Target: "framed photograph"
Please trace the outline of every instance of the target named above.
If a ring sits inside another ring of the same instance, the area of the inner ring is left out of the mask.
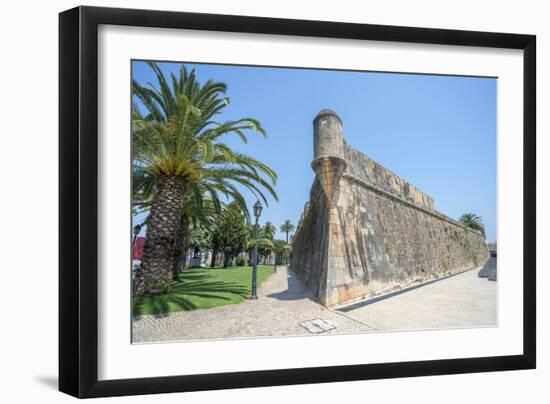
[[[142,10],[79,7],[59,14],[60,146],[59,390],[81,398],[526,369],[536,368],[535,205],[536,37],[529,35]]]

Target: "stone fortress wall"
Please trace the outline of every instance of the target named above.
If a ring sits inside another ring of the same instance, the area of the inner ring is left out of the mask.
[[[314,120],[314,156],[312,167],[316,174],[310,193],[310,200],[306,205],[293,239],[292,269],[312,291],[322,304],[329,306],[339,305],[408,286],[414,283],[456,273],[481,266],[489,256],[484,237],[479,233],[436,211],[433,198],[347,144],[343,138],[343,124],[334,111],[322,110]]]

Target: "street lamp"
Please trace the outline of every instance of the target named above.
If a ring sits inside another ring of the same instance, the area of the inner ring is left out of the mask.
[[[256,288],[257,280],[257,254],[259,231],[259,223],[258,221],[261,214],[263,208],[259,200],[253,205],[253,212],[256,219],[255,224],[255,242],[253,252],[253,260],[252,281],[251,294],[250,299],[256,300],[258,298],[256,292],[257,286]]]

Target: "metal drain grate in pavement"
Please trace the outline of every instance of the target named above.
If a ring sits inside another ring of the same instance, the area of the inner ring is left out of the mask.
[[[336,325],[328,320],[316,319],[314,320],[306,321],[299,324],[312,334],[319,334],[327,332],[336,329]]]

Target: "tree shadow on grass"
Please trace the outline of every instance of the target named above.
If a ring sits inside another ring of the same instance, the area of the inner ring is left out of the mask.
[[[191,272],[187,273],[183,273],[173,284],[169,293],[161,296],[142,298],[137,300],[134,306],[134,315],[138,321],[141,314],[153,315],[157,318],[162,318],[168,316],[170,312],[187,311],[218,306],[229,303],[233,300],[228,294],[237,296],[243,298],[250,293],[248,288],[238,283],[214,279],[208,273]],[[223,302],[220,304],[207,305],[210,307],[202,307],[196,303],[200,303],[196,299],[211,299]]]

